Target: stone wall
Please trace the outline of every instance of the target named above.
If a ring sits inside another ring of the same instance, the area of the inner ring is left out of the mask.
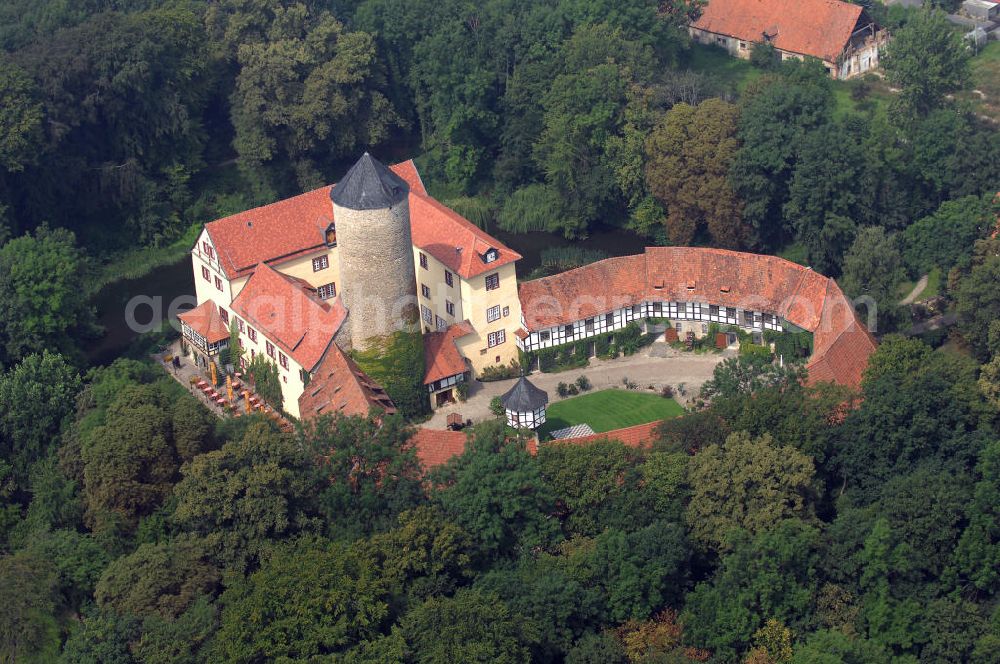
[[[339,293],[347,309],[351,343],[354,348],[363,349],[368,347],[367,341],[404,328],[417,317],[415,278],[408,201],[404,198],[401,203],[391,208],[370,210],[353,210],[333,205],[338,237]]]

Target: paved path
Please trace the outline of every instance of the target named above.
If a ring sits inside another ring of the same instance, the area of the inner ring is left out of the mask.
[[[898,305],[911,305],[916,299],[924,290],[927,286],[928,282],[928,275],[925,274],[920,277],[911,291],[906,297],[899,301]]]
[[[684,382],[688,398],[695,396],[704,382],[711,377],[715,366],[724,359],[735,355],[735,351],[729,350],[719,353],[698,354],[676,350],[664,343],[655,343],[632,356],[608,360],[591,358],[590,366],[556,373],[534,373],[529,377],[533,384],[548,392],[550,403],[561,400],[556,390],[559,382],[571,383],[581,375],[586,375],[596,390],[623,386],[622,381],[625,377],[638,385],[640,390],[646,390],[651,384],[657,392],[665,385],[677,386]],[[515,383],[516,379],[482,383],[473,381],[468,401],[438,409],[430,420],[421,425],[432,429],[445,429],[448,414],[459,413],[465,419],[477,422],[491,417],[489,406],[491,399],[504,393]],[[678,395],[680,402],[685,399]]]

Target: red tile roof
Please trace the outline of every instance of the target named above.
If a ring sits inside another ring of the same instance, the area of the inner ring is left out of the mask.
[[[474,332],[471,324],[467,320],[460,323],[453,324],[444,330],[423,335],[426,369],[423,383],[427,385],[441,379],[463,373],[469,369],[465,359],[459,352],[455,344],[456,340]]]
[[[208,223],[206,228],[218,254],[221,266],[230,279],[251,274],[257,265],[264,262],[275,264],[319,250],[324,246],[326,229],[334,220],[330,193],[332,184],[318,189]],[[521,256],[428,195],[413,162],[409,160],[390,168],[410,185],[409,202],[412,240],[414,244],[464,278],[470,278],[519,259]],[[490,247],[499,250],[499,259],[488,264],[482,261],[481,255]]]
[[[415,448],[417,456],[426,470],[444,464],[450,459],[463,453],[467,437],[466,433],[461,431],[427,429],[428,428],[417,428],[410,442]]]
[[[761,42],[766,32],[775,47],[782,50],[816,57],[833,63],[844,50],[862,15],[862,7],[837,0],[710,0],[692,27],[714,33],[733,37],[750,42]]]
[[[521,283],[519,293],[527,329],[534,331],[583,319],[649,300],[704,302],[774,314],[814,334],[814,353],[807,366],[813,382],[827,380],[854,387],[860,385],[860,370],[875,347],[874,340],[857,320],[853,307],[833,280],[804,267],[778,257],[716,249],[685,247],[650,247],[641,255],[608,259],[553,276]]]
[[[644,447],[657,440],[656,429],[662,424],[661,420],[606,432],[573,438],[559,439],[543,443],[541,445],[562,444],[584,445],[601,440],[613,440],[618,441],[629,447],[635,448]]]
[[[306,370],[312,371],[323,356],[346,317],[346,311],[339,298],[322,301],[305,281],[279,273],[266,264],[261,264],[253,273],[239,294],[230,305],[233,311],[255,327]]]
[[[412,241],[418,247],[441,262],[450,270],[466,279],[492,271],[503,265],[511,263],[521,258],[520,254],[513,251],[460,215],[429,196],[416,194],[412,191],[409,199]],[[499,253],[497,260],[486,264],[481,257],[491,248],[497,249]]]
[[[208,343],[215,343],[229,338],[230,332],[226,324],[222,321],[216,304],[212,300],[208,300],[188,311],[178,314],[178,318],[185,323],[193,330],[206,339]]]
[[[388,414],[396,413],[396,409],[392,401],[382,388],[363,372],[336,344],[332,343],[314,372],[313,378],[299,397],[299,407],[300,417],[305,420],[327,414],[334,414],[367,416],[372,408],[377,408]]]

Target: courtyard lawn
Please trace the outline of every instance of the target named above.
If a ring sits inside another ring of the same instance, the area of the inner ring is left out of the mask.
[[[594,431],[599,433],[678,416],[684,412],[683,408],[673,399],[664,398],[654,393],[634,391],[622,389],[606,389],[557,402],[548,406],[546,423],[539,431],[540,440],[545,440],[552,431],[579,424],[589,424]]]
[[[724,49],[713,46],[700,44],[692,44],[690,58],[687,65],[691,70],[708,74],[727,87],[734,89],[737,93],[742,93],[749,83],[762,75],[763,71],[751,65],[749,61],[730,56]]]

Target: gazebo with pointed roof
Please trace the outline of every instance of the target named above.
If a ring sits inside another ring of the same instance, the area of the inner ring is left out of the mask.
[[[523,374],[518,381],[510,390],[500,397],[505,410],[507,423],[514,428],[526,428],[535,429],[546,422],[546,408],[548,401],[548,394],[531,383]]]

